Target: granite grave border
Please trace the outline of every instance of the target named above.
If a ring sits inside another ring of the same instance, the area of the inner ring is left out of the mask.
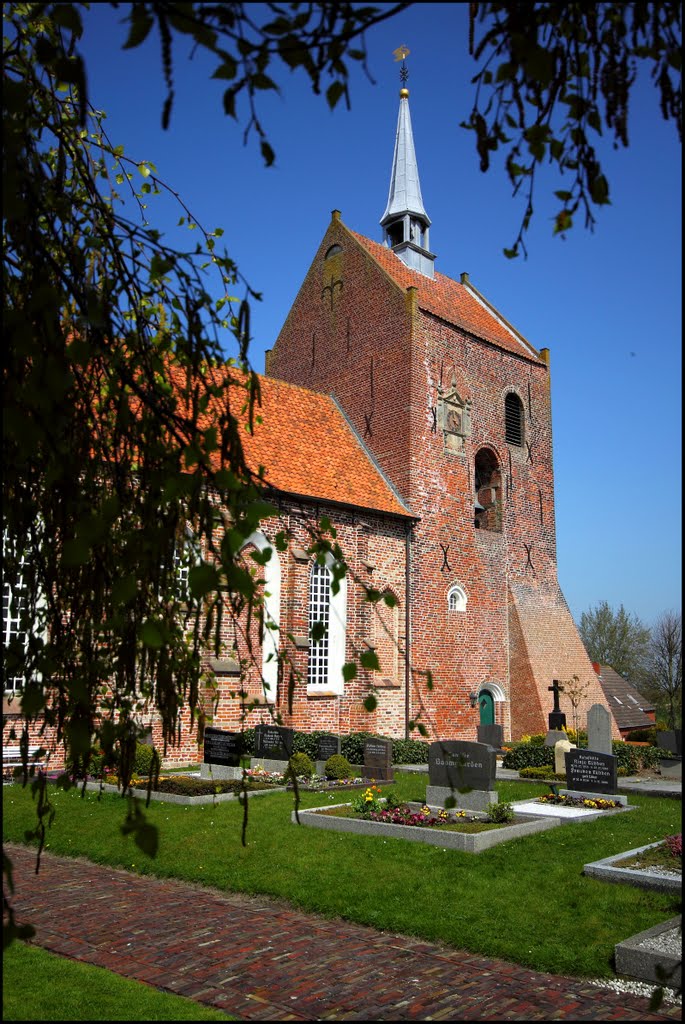
[[[616,866],[619,862],[661,845],[661,842],[656,842],[585,864],[582,871],[586,876],[609,882],[629,884],[645,889],[667,893],[680,891],[682,887],[682,879],[677,877],[660,873],[656,870],[644,871]]]

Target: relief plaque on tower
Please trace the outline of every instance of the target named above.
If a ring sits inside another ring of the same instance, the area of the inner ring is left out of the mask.
[[[445,392],[438,388],[438,424],[443,433],[444,447],[446,451],[459,452],[463,449],[463,439],[471,434],[471,401],[463,400],[457,391],[454,380],[450,389]]]

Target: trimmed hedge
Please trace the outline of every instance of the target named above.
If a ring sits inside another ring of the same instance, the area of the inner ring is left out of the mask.
[[[426,741],[413,739],[394,739],[375,733],[361,731],[341,736],[341,753],[352,764],[363,764],[364,756],[364,744],[369,739],[391,739],[393,746],[393,764],[424,764],[428,762],[428,749],[429,745]],[[318,760],[318,737],[331,734],[327,730],[315,730],[311,732],[294,731],[293,740],[293,753],[305,753],[313,761]],[[248,756],[254,756],[254,728],[248,728],[243,731],[243,753]]]
[[[520,771],[524,768],[538,768],[548,766],[554,771],[554,747],[541,747],[533,743],[520,742],[513,745],[504,756],[502,763],[503,767]],[[633,747],[623,741],[612,741],[612,752],[617,758],[617,771],[627,774],[632,774],[643,768],[658,768],[662,752],[656,747]]]

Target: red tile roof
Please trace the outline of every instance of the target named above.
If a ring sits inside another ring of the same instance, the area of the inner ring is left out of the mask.
[[[616,672],[610,665],[599,665],[599,680],[603,691],[619,729],[638,728],[648,728],[653,725],[653,721],[646,712],[654,711],[654,704],[646,699],[634,686]]]
[[[374,463],[370,454],[332,398],[280,380],[258,375],[261,404],[255,402],[253,434],[247,428],[247,413],[241,414],[238,401],[242,404],[243,394],[231,404],[240,426],[240,436],[248,468],[256,473],[264,466],[264,480],[270,488],[295,496],[338,503],[408,518],[411,514],[394,492]],[[211,409],[200,418],[203,430],[211,425],[214,413]]]
[[[434,280],[406,266],[392,250],[355,232],[349,232],[359,242],[403,290],[414,285],[418,292],[418,304],[420,308],[501,348],[537,362],[544,362],[537,351],[512,327],[506,326],[501,317],[483,297],[482,303],[474,294],[475,289],[436,272]]]

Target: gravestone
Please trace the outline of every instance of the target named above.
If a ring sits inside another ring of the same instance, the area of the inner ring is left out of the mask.
[[[372,779],[376,781],[394,781],[394,776],[392,768],[392,740],[373,738],[366,741],[364,745],[364,764],[363,773],[365,779]]]
[[[580,792],[601,795],[617,793],[617,760],[616,756],[586,749],[574,749],[565,753],[567,784],[567,792],[575,793]]]
[[[255,730],[255,739],[254,743],[255,753],[251,760],[251,767],[262,766],[267,770],[284,772],[293,751],[294,729],[272,725],[256,725]]]
[[[547,688],[553,693],[554,701],[553,710],[548,716],[548,726],[550,730],[559,730],[566,725],[566,715],[561,711],[559,703],[559,694],[564,691],[558,680],[553,680],[553,685]]]
[[[242,778],[241,757],[243,746],[243,738],[241,733],[236,733],[209,727],[204,730],[204,739],[203,762],[200,773],[202,778],[233,779]]]
[[[588,741],[588,749],[606,754],[612,754],[612,741],[611,716],[608,710],[601,704],[595,704],[589,709],[587,719]]]
[[[656,746],[665,751],[669,751],[673,755],[682,756],[682,730],[672,730],[668,731],[656,731]]]
[[[329,757],[340,753],[340,738],[332,734],[326,734],[317,737],[316,773],[321,776],[325,775],[325,764]]]
[[[566,768],[565,753],[572,749],[576,749],[576,745],[569,742],[567,737],[556,742],[554,748],[554,772],[560,774],[565,774]]]
[[[477,730],[477,741],[491,747],[497,751],[501,750],[503,739],[503,729],[501,725],[497,724],[490,724],[488,725],[478,725]]]
[[[489,803],[497,801],[495,786],[496,770],[496,753],[491,747],[483,743],[462,741],[436,741],[429,745],[429,784],[426,791],[426,803],[430,806],[444,807],[447,799],[455,799],[457,808],[485,811]]]
[[[325,761],[330,757],[340,753],[340,738],[332,734],[327,734],[318,737],[317,742],[317,752],[316,761]]]
[[[553,729],[548,731],[544,741],[544,746],[556,746],[557,742],[569,740],[567,734],[562,730]]]

